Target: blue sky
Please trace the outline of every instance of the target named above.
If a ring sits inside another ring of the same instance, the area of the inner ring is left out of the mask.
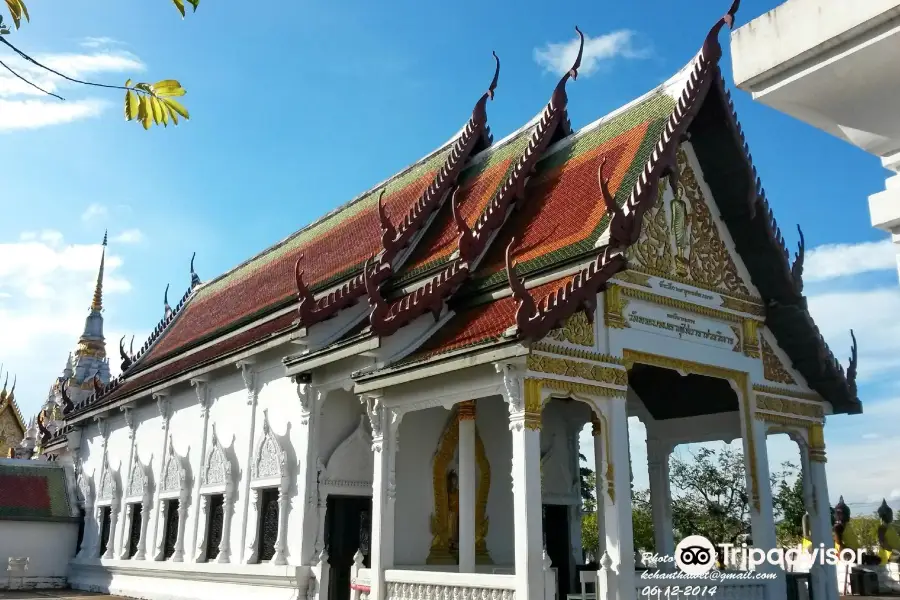
[[[31,22],[9,40],[72,75],[106,83],[177,78],[183,83],[192,120],[176,129],[146,131],[122,120],[120,93],[80,87],[28,71],[41,84],[54,87],[67,101],[27,94],[7,77],[0,77],[0,158],[4,167],[3,214],[0,230],[0,358],[19,378],[19,396],[24,412],[36,411],[81,329],[88,304],[104,229],[110,230],[105,322],[111,355],[120,334],[134,332],[141,341],[162,315],[162,293],[169,282],[175,299],[188,287],[190,253],[198,252],[196,267],[203,280],[218,275],[423,156],[457,132],[492,76],[492,49],[501,57],[501,73],[495,101],[488,106],[489,124],[498,140],[541,110],[558,78],[559,45],[573,41],[576,23],[592,40],[580,78],[569,86],[571,120],[577,129],[663,82],[694,56],[711,24],[727,9],[727,2],[688,0],[673,10],[670,2],[614,3],[570,2],[564,10],[533,2],[486,3],[461,0],[450,6],[401,0],[382,7],[363,2],[272,2],[256,4],[205,2],[182,22],[169,0],[136,3],[103,1],[52,6],[33,1]],[[819,247],[808,259],[810,307],[840,359],[847,360],[850,327],[857,328],[861,358],[861,395],[868,415],[832,418],[826,428],[832,495],[863,503],[892,494],[900,501],[900,467],[876,461],[896,454],[900,388],[891,377],[900,363],[899,289],[887,235],[870,227],[866,197],[882,189],[887,175],[875,157],[754,102],[744,92],[732,91],[755,161],[790,246],[796,246],[795,223],[802,223],[808,248]],[[779,0],[744,0],[737,19],[738,26],[776,6]],[[774,438],[770,445],[773,466],[797,453]],[[722,67],[731,82],[727,42]]]

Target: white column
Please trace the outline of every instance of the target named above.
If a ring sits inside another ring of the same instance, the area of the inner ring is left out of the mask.
[[[123,522],[123,531],[126,532],[126,536],[122,540],[119,547],[118,559],[123,560],[128,559],[128,552],[130,544],[130,534],[134,510],[134,505],[130,503],[125,503],[125,518]]]
[[[81,544],[75,559],[93,558],[97,552],[90,554],[94,546],[94,541],[99,534],[94,532],[96,523],[96,519],[94,515],[94,507],[90,497],[86,497],[83,508],[84,510],[84,516],[83,520],[84,526]]]
[[[633,536],[631,492],[630,487],[631,471],[629,462],[628,427],[625,397],[614,397],[601,400],[601,405],[607,421],[607,427],[603,434],[608,437],[609,447],[609,456],[607,460],[607,493],[598,499],[598,508],[602,508],[603,515],[605,519],[606,550],[611,560],[611,568],[615,571],[619,600],[631,599],[635,593],[635,568]]]
[[[195,478],[196,489],[193,495],[193,500],[195,504],[191,546],[198,549],[193,559],[196,563],[201,559],[205,560],[205,541],[207,534],[205,530],[207,520],[201,517],[200,510],[207,505],[201,501],[200,489],[207,458],[207,448],[209,413],[210,401],[206,377],[192,378],[189,382],[194,388],[201,411],[202,429],[202,434],[200,452],[200,467]],[[205,528],[203,532],[199,530],[201,526]],[[202,552],[200,549],[202,543]]]
[[[223,509],[223,518],[222,537],[219,546],[219,551],[216,560],[217,563],[229,563],[231,560],[230,539],[232,519],[234,512],[234,491],[226,491],[224,498]]]
[[[119,508],[118,503],[114,501],[110,508],[110,528],[106,551],[102,558],[110,559],[115,558],[115,540],[116,530],[119,514]]]
[[[142,507],[140,529],[140,535],[135,555],[131,558],[134,560],[145,560],[146,556],[146,550],[147,530],[150,518],[150,512],[152,505],[152,497],[149,492],[150,485],[148,482],[142,502]]]
[[[295,523],[299,520],[299,529],[301,533],[300,564],[313,565],[317,559],[316,546],[318,518],[317,475],[318,441],[318,423],[324,394],[309,384],[309,375],[296,375],[295,379],[298,397],[301,405],[300,417],[300,438],[296,450],[300,463],[297,478],[297,496],[300,507],[300,514],[294,516]]]
[[[179,496],[178,513],[178,526],[175,549],[171,558],[171,562],[184,562],[184,537],[186,525],[186,520],[188,512],[188,507],[190,503],[190,490],[187,490]]]
[[[368,395],[362,397],[371,423],[374,458],[372,507],[372,528],[370,561],[371,569],[370,600],[386,600],[385,570],[393,568],[394,554],[394,491],[393,471],[394,454],[397,444],[397,430],[400,414],[384,407],[379,396]]]
[[[777,546],[767,449],[767,424],[751,415],[751,424],[749,429],[744,421],[743,446],[747,476],[748,496],[750,500],[751,534],[752,548],[767,552]],[[784,573],[778,566],[766,562],[754,568],[759,571],[777,573],[777,579],[766,581],[768,600],[786,598],[786,585]]]
[[[278,506],[278,525],[277,536],[274,545],[274,553],[270,564],[282,566],[287,564],[286,551],[287,528],[288,516],[290,511],[288,491],[286,486],[279,487],[277,500]]]
[[[147,507],[143,509],[148,511],[152,508],[156,517],[156,521],[154,525],[152,545],[153,548],[159,548],[158,544],[161,527],[165,527],[165,513],[159,496],[165,472],[170,419],[171,415],[171,408],[168,391],[161,391],[152,395],[157,403],[157,407],[162,421],[163,437],[159,474],[156,481],[156,492],[153,507]],[[163,552],[159,551],[153,560],[162,560],[161,556]]]
[[[242,503],[242,522],[244,526],[241,535],[241,549],[243,553],[238,562],[248,563],[252,562],[250,554],[255,550],[248,547],[247,538],[248,530],[251,525],[249,517],[251,500],[250,479],[250,468],[253,458],[255,439],[255,426],[257,414],[258,397],[256,387],[255,374],[252,369],[254,362],[251,358],[236,363],[236,367],[240,369],[247,394],[247,403],[250,408],[249,438],[243,478],[243,489],[240,495]],[[258,501],[258,491],[254,491],[252,499],[255,505]],[[249,531],[251,540],[255,540],[255,530]],[[256,548],[255,541],[251,541],[252,547]],[[256,522],[254,518],[252,525],[255,529]]]
[[[596,521],[598,533],[598,544],[597,553],[594,559],[599,562],[606,549],[606,535],[604,509],[605,505],[604,496],[607,492],[606,476],[608,466],[604,451],[604,441],[602,424],[599,418],[592,414],[591,422],[592,428],[595,474]]]
[[[504,395],[508,405],[512,447],[512,475],[514,526],[516,594],[516,600],[543,600],[544,594],[542,499],[542,488],[540,464],[541,391],[539,381],[524,379],[520,365],[503,365],[498,368],[502,375]]]
[[[135,446],[135,427],[133,409],[130,407],[124,406],[119,408],[123,412],[125,422],[128,429],[128,433],[130,444],[128,461],[126,464],[126,473],[122,481],[123,496],[127,494],[131,480],[131,472],[133,465]],[[129,540],[133,510],[133,506],[125,503],[124,510],[124,524],[120,533],[119,550],[118,558],[123,559],[127,557],[129,546]]]
[[[475,401],[468,401],[459,404],[459,434],[458,445],[459,479],[458,495],[459,509],[459,573],[475,573],[475,510],[477,478],[476,474],[475,449]]]
[[[825,549],[834,547],[831,527],[830,506],[825,468],[826,460],[823,426],[818,424],[811,427],[809,431],[808,463],[809,469],[809,482],[812,489],[811,497],[810,524],[813,546],[818,548],[821,543]],[[825,600],[838,600],[839,592],[835,565],[824,565],[816,565],[813,571],[814,591],[818,594],[820,585],[824,594],[815,597]],[[816,583],[816,579],[820,580],[821,584]]]
[[[195,563],[207,562],[208,559],[206,551],[208,533],[210,495],[201,495],[198,500],[198,510],[195,514],[195,518],[197,522],[203,521],[203,528],[198,528],[195,522],[195,540],[194,544],[195,548],[194,561]],[[197,478],[201,479],[202,476]]]
[[[674,556],[674,545],[671,499],[671,493],[669,481],[669,457],[672,449],[668,442],[648,436],[647,442],[648,464],[650,495],[656,551],[660,556]],[[659,567],[666,567],[672,564],[665,562]]]

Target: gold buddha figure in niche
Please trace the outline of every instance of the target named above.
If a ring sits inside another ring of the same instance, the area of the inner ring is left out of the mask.
[[[676,247],[675,266],[676,275],[680,277],[687,277],[689,272],[689,266],[686,254],[689,242],[688,237],[688,231],[689,215],[687,205],[683,198],[685,191],[684,186],[679,182],[675,191],[675,195],[671,202],[671,228]]]
[[[449,534],[448,545],[448,549],[451,554],[458,557],[459,547],[459,501],[458,476],[454,470],[450,470],[447,475],[448,517],[448,523],[447,525]]]

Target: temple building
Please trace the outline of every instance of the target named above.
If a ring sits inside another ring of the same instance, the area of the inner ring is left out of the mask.
[[[8,457],[12,449],[19,445],[24,437],[27,428],[15,399],[15,378],[11,388],[9,388],[9,374],[6,373],[2,389],[0,389],[0,457]]]
[[[74,409],[75,403],[83,401],[110,383],[110,371],[103,332],[103,283],[107,237],[104,233],[100,264],[92,300],[82,333],[78,341],[74,355],[70,353],[60,376],[56,377],[50,386],[47,397],[37,415],[33,417],[16,444],[10,444],[3,456],[14,458],[37,458],[42,455],[43,447],[64,425],[64,417]],[[2,435],[3,416],[0,412],[0,439]]]
[[[885,189],[870,195],[868,200],[872,226],[890,233],[898,256],[898,273],[900,269],[900,108],[895,100],[900,92],[900,74],[895,66],[900,46],[900,0],[870,0],[859,4],[839,0],[787,0],[774,9],[736,30],[731,39],[734,78],[737,87],[752,94],[753,99],[850,143],[879,158],[884,168],[892,172],[884,184]]]
[[[668,456],[678,444],[742,439],[754,545],[766,549],[776,545],[766,440],[771,433],[788,433],[799,445],[812,544],[832,544],[823,426],[830,415],[858,413],[855,343],[845,372],[811,318],[803,292],[803,244],[792,260],[753,164],[719,67],[719,31],[734,20],[737,4],[714,25],[688,64],[662,85],[576,131],[570,126],[568,104],[591,102],[577,93],[582,51],[529,122],[498,141],[488,127],[488,107],[503,107],[499,57],[490,82],[455,137],[405,170],[218,278],[202,282],[192,268],[186,292],[135,353],[120,346],[122,372],[75,401],[40,453],[75,469],[84,533],[68,574],[72,587],[150,599],[281,598],[399,600],[442,598],[552,600],[577,589],[581,563],[579,451],[593,452],[597,468],[599,567],[593,576],[603,600],[646,598],[646,583],[634,558],[627,418],[636,415],[645,425],[657,552],[674,554]],[[720,581],[729,598],[785,599],[785,575]],[[835,568],[816,564],[812,576],[816,600],[838,600]],[[105,357],[83,351],[73,362],[73,377],[92,376]],[[579,449],[579,431],[591,423],[594,447]],[[92,309],[85,340],[103,339]],[[98,362],[78,372],[86,356]]]

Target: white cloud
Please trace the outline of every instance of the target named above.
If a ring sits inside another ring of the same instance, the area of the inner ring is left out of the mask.
[[[44,231],[25,237],[29,239],[0,244],[0,326],[4,347],[16,349],[4,357],[10,372],[18,375],[19,385],[17,392],[24,413],[30,414],[37,410],[53,377],[57,376],[65,364],[66,355],[75,345],[84,325],[96,280],[101,252],[100,244],[67,244],[58,231]],[[115,294],[125,293],[131,289],[131,282],[120,274],[122,259],[108,250],[105,263],[104,300]],[[117,351],[113,342],[109,347],[110,355],[115,359]]]
[[[579,75],[587,77],[596,72],[603,62],[618,57],[634,59],[647,58],[651,51],[647,48],[636,48],[634,44],[634,32],[629,30],[619,30],[594,38],[585,35],[584,50]],[[576,59],[579,46],[579,40],[577,37],[570,41],[561,43],[547,43],[543,48],[535,48],[533,54],[534,60],[547,71],[557,75],[562,75],[570,69]]]
[[[5,70],[0,70],[0,131],[40,128],[95,117],[112,105],[109,100],[96,98],[69,99],[64,101],[48,97],[45,93]],[[118,73],[143,71],[145,67],[137,57],[128,52],[71,53],[36,55],[35,59],[48,67],[75,79],[92,80],[96,77]],[[61,88],[68,90],[77,85],[19,58],[11,58],[5,61],[10,68],[27,80],[47,92],[63,95]],[[97,42],[100,38],[91,38],[87,43]]]
[[[889,238],[878,242],[866,242],[855,244],[830,244],[818,246],[810,251],[805,258],[803,280],[808,283],[877,271],[897,269],[897,248]]]
[[[98,37],[93,37],[89,36],[82,39],[79,45],[83,47],[93,49],[121,44],[122,43],[112,38],[102,36]]]
[[[108,213],[108,210],[105,206],[98,203],[91,203],[81,216],[81,220],[87,222],[101,217],[105,217]]]
[[[138,229],[128,229],[120,233],[112,238],[112,241],[116,243],[127,244],[138,243],[143,240],[143,233]]]

